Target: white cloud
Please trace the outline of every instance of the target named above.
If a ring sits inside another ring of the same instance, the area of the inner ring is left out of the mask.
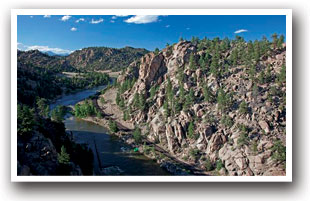
[[[69,30],[73,31],[77,31],[77,28],[75,27],[73,27]]]
[[[42,17],[46,18],[50,18],[52,16],[50,15],[45,15]]]
[[[28,47],[23,44],[18,42],[17,42],[17,49],[20,50],[24,50]]]
[[[242,29],[238,30],[234,32],[235,34],[244,32],[248,32],[249,31],[245,29]]]
[[[33,18],[33,16],[30,16],[30,18]]]
[[[73,52],[74,51],[68,50],[67,50],[59,48],[51,48],[47,46],[42,46],[38,45],[28,46],[18,42],[17,45],[17,49],[25,51],[34,50],[38,50],[42,52],[53,52],[53,53],[61,55],[62,54],[69,54]]]
[[[126,23],[144,24],[148,23],[157,22],[158,20],[159,15],[136,15],[132,17],[125,20]]]
[[[114,15],[114,17],[113,15],[111,19],[114,20],[118,18],[119,17],[126,17],[130,15]]]
[[[168,28],[171,26],[169,25],[164,26],[167,28]]]
[[[75,23],[83,22],[86,20],[84,18],[80,18],[74,22],[77,22]]]
[[[90,23],[93,24],[103,23],[101,22],[105,21],[101,18],[97,20],[92,19]]]
[[[113,20],[109,21],[112,23],[115,23],[115,21]]]
[[[60,20],[62,21],[66,21],[69,20],[72,16],[67,15],[63,16]]]
[[[49,52],[49,51],[54,53],[57,54],[70,54],[72,51],[59,48],[51,48],[47,46],[41,46],[35,45],[33,46],[27,46],[27,47],[26,51],[31,50],[38,50],[42,52]]]

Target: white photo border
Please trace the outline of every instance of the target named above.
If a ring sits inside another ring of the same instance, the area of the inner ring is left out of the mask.
[[[11,181],[14,182],[292,182],[292,95],[292,9],[12,9],[11,12]],[[18,176],[17,173],[17,16],[20,15],[103,15],[125,15],[130,15],[285,15],[286,17],[286,175],[284,176]]]

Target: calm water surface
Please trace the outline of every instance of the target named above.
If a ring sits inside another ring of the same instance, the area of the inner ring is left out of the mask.
[[[115,166],[119,167],[123,171],[122,175],[170,175],[155,162],[149,159],[142,154],[133,152],[129,146],[119,141],[119,139],[108,134],[104,128],[96,124],[79,119],[71,115],[67,115],[64,122],[67,130],[72,131],[74,140],[78,143],[86,143],[93,150],[94,156],[94,171],[96,175],[101,175],[104,168]],[[82,100],[94,94],[106,86],[100,86],[95,88],[79,92],[71,95],[65,96],[59,99],[49,107],[53,108],[58,105],[64,105],[66,106],[73,105]]]

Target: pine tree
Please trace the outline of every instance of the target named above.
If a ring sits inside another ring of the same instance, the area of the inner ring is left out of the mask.
[[[63,145],[61,148],[61,152],[62,153],[58,154],[58,161],[60,164],[64,164],[65,165],[69,164],[70,160],[70,156],[66,151],[65,147]]]
[[[155,85],[151,87],[150,92],[150,97],[151,99],[155,96],[156,92],[156,86]]]
[[[194,137],[194,126],[193,121],[191,121],[188,127],[188,137],[191,139],[195,138]]]
[[[192,52],[189,59],[189,67],[191,70],[195,70],[196,69],[195,62],[194,54]]]
[[[234,49],[232,52],[232,56],[231,54],[233,66],[237,66],[238,62],[238,53],[237,49]]]
[[[180,101],[184,101],[185,97],[185,90],[183,86],[183,83],[180,83],[179,93],[179,97]]]
[[[245,114],[248,113],[248,107],[245,101],[242,101],[240,105],[239,106],[239,111],[241,114]]]
[[[213,99],[212,94],[209,87],[208,87],[206,84],[203,88],[204,101],[208,102],[212,102],[212,97]]]
[[[280,72],[278,76],[277,75],[277,79],[278,83],[282,83],[286,81],[286,66],[283,64]]]
[[[136,92],[134,96],[133,103],[134,108],[138,108],[139,106],[139,93]]]
[[[219,109],[222,111],[226,110],[230,104],[230,98],[232,95],[227,93],[226,95],[225,90],[224,92],[223,88],[220,88],[218,91],[217,101]]]
[[[273,40],[273,48],[276,49],[278,41],[278,36],[275,32],[272,36]]]
[[[266,75],[265,77],[265,71],[264,73],[263,69],[259,75],[258,80],[259,78],[259,83],[261,84],[265,84],[265,79]]]
[[[116,99],[115,100],[117,105],[119,105],[121,100],[120,93],[118,92],[116,96]]]
[[[144,94],[140,94],[139,97],[139,109],[142,111],[144,111],[146,107],[146,102],[145,95]]]
[[[39,113],[41,116],[46,118],[49,117],[49,111],[50,111],[49,107],[47,103],[47,100],[44,98],[39,98],[38,96],[37,101],[36,103],[39,111]]]
[[[166,101],[165,99],[164,105],[163,105],[165,117],[168,118],[170,115],[170,109],[168,103],[167,99]]]
[[[109,127],[110,131],[114,133],[118,131],[118,128],[116,122],[110,119],[109,122]]]
[[[56,108],[51,111],[51,116],[54,121],[58,122],[62,122],[64,119],[65,113],[66,115],[66,110],[64,106],[62,106],[58,105]]]
[[[188,96],[191,103],[192,105],[194,103],[195,99],[194,92],[193,88],[190,88],[190,90]]]
[[[30,109],[30,107],[26,105],[22,105],[18,104],[17,109],[17,133],[20,135],[29,135],[31,134],[36,123],[35,124],[34,113],[34,109]]]
[[[277,43],[277,47],[279,48],[282,48],[282,44],[284,43],[284,37],[281,33],[281,37],[280,35],[279,39]]]
[[[201,68],[201,69],[205,69],[206,68],[206,64],[203,56],[200,56],[199,60],[199,64]]]
[[[156,55],[158,55],[160,51],[158,48],[155,48],[154,53]]]
[[[133,137],[136,143],[138,143],[138,144],[142,142],[142,137],[141,130],[137,127],[136,127],[133,133]]]

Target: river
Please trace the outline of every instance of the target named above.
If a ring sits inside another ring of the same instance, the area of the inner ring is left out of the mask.
[[[79,119],[71,115],[66,115],[64,122],[67,131],[72,131],[74,141],[77,143],[85,143],[91,148],[94,154],[94,175],[102,175],[103,170],[112,169],[118,169],[117,174],[121,173],[121,175],[171,175],[163,169],[154,161],[137,152],[133,152],[131,148],[116,137],[108,134],[108,132],[102,127],[96,124]],[[95,88],[86,90],[73,94],[64,96],[58,99],[54,103],[50,105],[51,109],[58,105],[63,105],[68,106],[73,105],[86,98],[105,88],[105,86],[100,86]]]

